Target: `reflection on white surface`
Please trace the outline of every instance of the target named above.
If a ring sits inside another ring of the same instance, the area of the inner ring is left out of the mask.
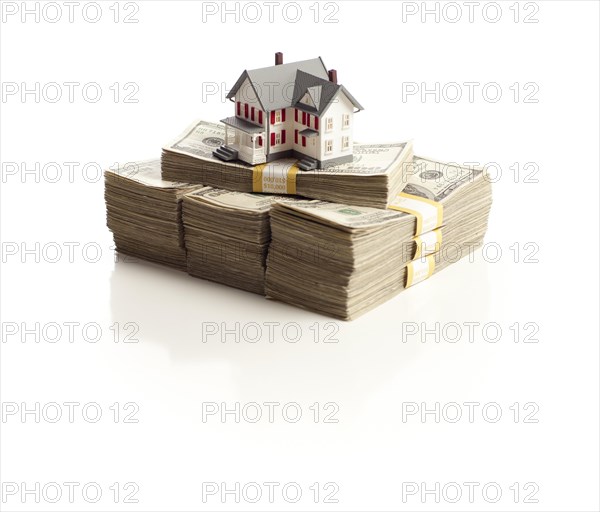
[[[314,398],[315,394],[348,399],[345,413],[360,409],[364,400],[402,372],[422,350],[418,342],[402,343],[402,322],[428,323],[480,319],[487,318],[490,293],[485,262],[463,260],[354,321],[346,322],[333,319],[250,293],[188,276],[184,273],[141,261],[115,264],[110,283],[112,322],[138,322],[145,343],[154,343],[163,348],[176,365],[209,364],[228,369],[229,382],[237,399],[252,401],[273,396]]]

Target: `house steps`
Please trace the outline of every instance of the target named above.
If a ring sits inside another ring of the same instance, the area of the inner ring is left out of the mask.
[[[297,167],[302,170],[305,171],[316,169],[317,165],[317,161],[315,159],[305,156],[298,162]]]
[[[238,159],[238,151],[226,145],[222,145],[212,152],[214,156],[224,161],[230,161]]]

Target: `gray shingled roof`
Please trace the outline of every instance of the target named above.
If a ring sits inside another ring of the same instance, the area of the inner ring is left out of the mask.
[[[238,79],[226,97],[230,99],[235,96],[247,77],[248,77],[263,111],[267,112],[293,106],[310,113],[320,116],[341,90],[358,110],[363,110],[363,108],[344,86],[330,82],[326,68],[321,58],[319,58],[251,70],[245,70]],[[307,92],[316,106],[298,103]]]
[[[228,100],[234,97],[246,78],[249,78],[263,110],[268,111],[277,110],[291,106],[298,72],[321,78],[327,82],[328,76],[327,70],[321,58],[319,58],[266,67],[252,70],[245,70],[239,78],[227,96]]]

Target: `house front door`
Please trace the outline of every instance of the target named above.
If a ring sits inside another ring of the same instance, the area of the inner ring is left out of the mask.
[[[317,158],[316,152],[317,153],[316,149],[317,145],[317,137],[311,137],[308,139],[308,143],[307,145],[309,149],[308,153],[310,157],[311,157],[315,159]]]

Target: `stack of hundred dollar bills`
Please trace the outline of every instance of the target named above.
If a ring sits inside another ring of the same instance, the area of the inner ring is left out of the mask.
[[[181,218],[181,201],[184,194],[198,188],[198,185],[166,181],[161,178],[160,161],[156,159],[126,164],[117,170],[105,170],[105,199],[107,211],[107,225],[112,232],[116,247],[119,252],[174,267],[181,270],[186,270],[186,255]]]
[[[264,192],[280,194],[294,194],[315,199],[380,208],[385,208],[404,187],[412,159],[412,143],[404,142],[385,144],[353,144],[354,162],[310,171],[299,171],[294,167],[295,159],[281,159],[262,166],[252,166],[239,162],[224,162],[214,157],[212,152],[225,142],[225,133],[222,125],[198,120],[185,130],[179,137],[163,148],[162,159],[162,175],[165,180],[190,182],[241,192]],[[284,180],[279,179],[283,174]]]
[[[218,282],[252,292],[264,295],[265,263],[270,240],[270,231],[269,210],[276,201],[293,202],[294,198],[281,196],[244,193],[209,187],[204,187],[183,196],[183,220],[185,232],[185,243],[187,251],[187,270],[190,275]]]
[[[387,210],[308,200],[292,203],[276,203],[271,210],[271,225],[272,239],[267,260],[266,293],[268,297],[342,319],[353,319],[394,296],[399,292],[466,256],[482,243],[491,206],[491,184],[481,169],[464,168],[416,157],[414,171],[405,190]]]

